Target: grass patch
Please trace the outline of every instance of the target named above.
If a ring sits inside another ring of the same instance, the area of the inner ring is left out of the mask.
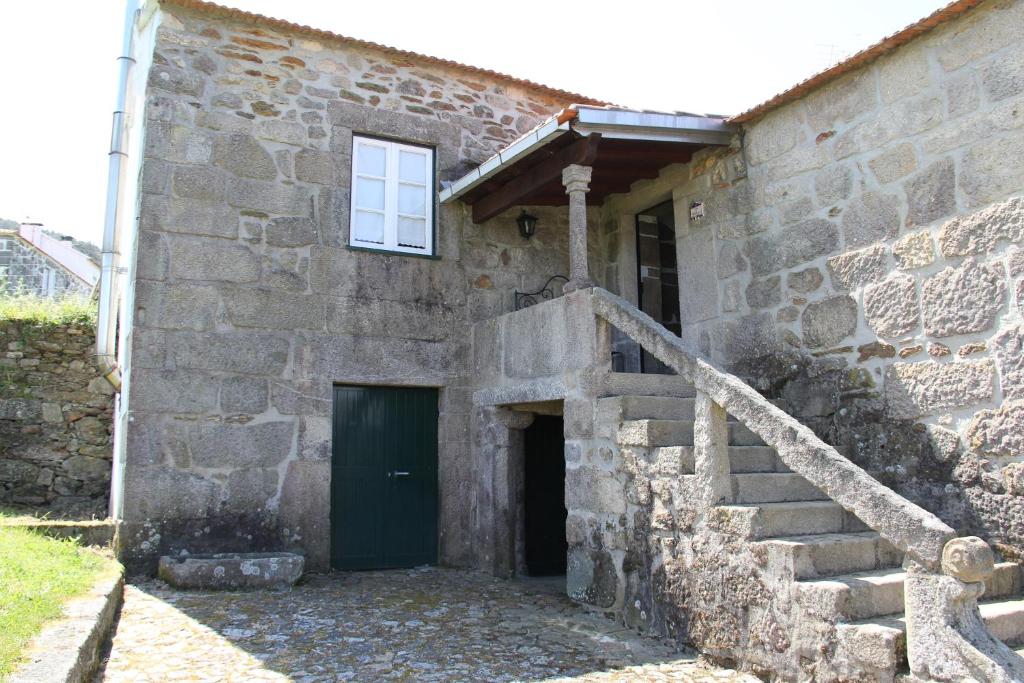
[[[88,297],[72,295],[56,298],[46,298],[23,292],[16,292],[12,294],[0,293],[0,320],[10,320],[36,324],[42,326],[95,325],[99,305]]]
[[[14,669],[26,645],[41,629],[44,623],[61,615],[64,601],[85,592],[93,585],[100,573],[111,562],[97,551],[84,548],[74,541],[53,539],[21,528],[0,526],[0,629],[0,680],[6,679]],[[13,511],[8,509],[3,513],[8,518]]]

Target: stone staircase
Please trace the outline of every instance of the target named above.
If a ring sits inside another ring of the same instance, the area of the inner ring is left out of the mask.
[[[868,675],[874,680],[890,680],[907,669],[903,553],[799,475],[792,473],[759,437],[729,415],[728,422],[728,450],[731,499],[715,506],[732,521],[732,528],[782,581],[801,620],[834,629],[834,640],[843,660],[850,663],[849,675]],[[598,400],[598,418],[614,429],[614,442],[621,448],[643,452],[655,472],[678,473],[685,488],[694,478],[694,435],[695,399],[678,377],[651,379],[644,395],[611,395]],[[980,610],[989,632],[1012,647],[1024,645],[1024,605],[1021,568],[1014,562],[998,562],[986,584]],[[640,380],[619,379],[614,389],[641,389]]]

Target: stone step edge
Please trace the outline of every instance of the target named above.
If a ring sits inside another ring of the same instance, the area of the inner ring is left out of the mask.
[[[797,580],[796,583],[812,588],[816,585],[827,586],[831,584],[844,584],[850,589],[854,588],[849,582],[856,581],[871,585],[880,587],[904,582],[907,574],[902,568],[884,568],[828,577],[810,578]],[[1020,566],[1014,562],[1000,562],[995,564],[994,573],[1021,571]],[[1005,599],[1016,593],[990,593],[986,591],[985,596],[993,596]],[[902,614],[902,609],[889,614]],[[886,614],[877,617],[891,616]]]
[[[861,620],[837,623],[837,627],[855,628],[868,626],[898,632],[901,637],[906,635],[906,617],[903,611],[890,615],[882,615]],[[993,617],[994,608],[1009,605],[1017,605],[1019,609],[1018,613],[1024,624],[1024,598],[1008,599],[979,602],[979,609],[983,621],[987,624]],[[1024,646],[1024,642],[1019,645]]]

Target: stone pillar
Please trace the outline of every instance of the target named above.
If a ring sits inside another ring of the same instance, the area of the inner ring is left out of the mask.
[[[593,287],[594,283],[589,277],[586,200],[585,196],[588,191],[592,173],[592,167],[573,164],[563,169],[562,180],[569,198],[570,262],[570,279],[562,291],[567,292]]]
[[[729,439],[726,410],[714,402],[710,396],[698,390],[695,401],[694,440],[695,479],[701,500],[707,507],[731,503],[732,497],[728,448]]]

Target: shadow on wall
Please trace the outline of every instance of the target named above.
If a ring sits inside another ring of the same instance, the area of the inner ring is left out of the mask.
[[[892,416],[900,414],[901,396],[910,390],[890,376],[884,393],[867,368],[852,368],[842,357],[811,357],[793,352],[780,352],[737,363],[730,369],[814,431],[817,436],[897,493],[938,516],[964,535],[978,535],[993,543],[1007,559],[1024,557],[1024,489],[1016,467],[1003,465],[1001,472],[992,458],[1006,455],[1007,439],[992,422],[998,410],[981,410],[967,430],[966,445],[952,429]],[[1002,409],[1024,413],[1024,407],[1010,402]]]

